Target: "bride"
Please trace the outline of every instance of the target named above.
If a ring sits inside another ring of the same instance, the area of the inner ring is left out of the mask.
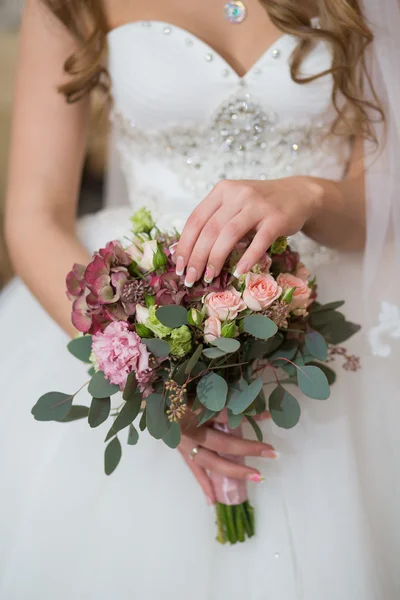
[[[400,25],[398,3],[351,0],[251,0],[227,3],[213,0],[83,1],[27,0],[22,28],[7,203],[6,233],[14,266],[21,279],[13,282],[0,297],[1,367],[0,473],[1,483],[0,550],[0,600],[79,600],[124,599],[259,600],[393,600],[400,592],[399,456],[398,425],[400,414],[396,370],[399,356],[400,318],[394,302],[399,283],[390,257],[394,242],[384,240],[389,220],[396,231],[396,136],[400,126],[394,108],[400,100],[396,42]],[[263,424],[266,445],[251,440],[230,440],[224,433],[188,430],[177,453],[145,436],[109,479],[103,474],[101,452],[105,431],[100,428],[89,433],[83,421],[67,425],[35,423],[29,408],[47,389],[76,390],[86,372],[64,348],[72,329],[64,279],[72,264],[88,262],[92,250],[125,232],[129,213],[143,205],[150,208],[162,226],[182,225],[183,233],[177,251],[177,270],[185,273],[188,287],[200,278],[214,279],[237,239],[254,230],[254,242],[238,266],[238,274],[246,272],[278,235],[294,235],[293,241],[317,275],[321,301],[344,298],[347,318],[364,324],[364,332],[349,342],[348,353],[361,356],[362,369],[354,374],[337,365],[338,378],[328,403],[302,400],[302,421],[293,431],[278,430],[267,418]],[[85,144],[90,91],[108,85],[103,58],[108,47],[113,121],[126,195],[111,188],[108,209],[75,225],[75,215]],[[250,497],[258,513],[257,537],[242,545],[223,547],[214,542],[213,504],[214,494],[208,475],[214,470],[250,480]],[[248,457],[246,468],[217,457],[230,443],[230,452]],[[367,237],[365,278],[362,274],[363,249]],[[129,198],[130,207],[111,208]],[[194,461],[189,460],[192,448],[199,447]],[[387,299],[379,320],[378,304]]]

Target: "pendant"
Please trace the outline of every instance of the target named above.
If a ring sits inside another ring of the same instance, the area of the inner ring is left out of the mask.
[[[233,24],[238,24],[242,23],[245,19],[247,15],[247,9],[245,5],[242,1],[236,0],[238,1],[232,1],[225,4],[224,11],[225,19],[229,22]]]

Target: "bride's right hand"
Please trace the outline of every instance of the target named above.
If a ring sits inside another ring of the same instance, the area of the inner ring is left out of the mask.
[[[220,456],[221,454],[241,457],[250,456],[275,459],[277,455],[272,445],[238,437],[219,431],[213,427],[212,421],[201,427],[197,427],[197,423],[193,418],[193,414],[189,414],[183,422],[181,443],[178,449],[189,468],[202,488],[210,505],[216,502],[214,487],[208,472],[214,472],[237,479],[258,482],[263,481],[258,470],[242,464],[238,464]],[[223,412],[214,420],[222,423],[227,424],[227,415]],[[256,420],[266,420],[271,416],[267,412],[258,416]],[[195,448],[199,449],[197,453],[193,455],[192,450]]]

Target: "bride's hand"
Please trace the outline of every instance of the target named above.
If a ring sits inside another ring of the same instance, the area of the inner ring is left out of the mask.
[[[208,472],[214,472],[237,479],[261,482],[260,472],[256,469],[240,464],[235,463],[226,458],[222,458],[219,454],[224,454],[243,457],[252,456],[272,459],[276,458],[276,453],[272,445],[233,436],[217,430],[212,427],[212,423],[198,428],[190,413],[183,425],[183,431],[179,451],[206,495],[209,504],[214,504],[216,501],[214,489]],[[226,411],[223,411],[217,418],[218,422],[227,423]],[[264,413],[256,418],[260,421],[270,418],[269,413]],[[197,448],[198,452],[192,457],[192,448]]]
[[[177,274],[182,275],[186,267],[186,285],[190,287],[205,273],[205,281],[209,282],[220,273],[226,259],[238,241],[251,231],[255,232],[254,239],[237,266],[236,275],[241,275],[249,271],[278,237],[292,235],[301,230],[307,221],[317,212],[322,201],[322,187],[311,178],[305,177],[292,177],[284,179],[267,181],[220,181],[211,192],[196,208],[190,216],[185,226],[176,251],[176,266]]]

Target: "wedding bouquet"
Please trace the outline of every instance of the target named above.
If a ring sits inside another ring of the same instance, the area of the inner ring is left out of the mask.
[[[91,364],[88,391],[92,398],[90,408],[73,404],[76,394],[51,392],[41,397],[31,411],[37,421],[71,421],[86,417],[91,428],[98,427],[111,416],[112,421],[105,440],[105,472],[109,476],[119,464],[122,452],[119,434],[127,428],[127,444],[136,445],[140,431],[147,429],[150,435],[173,449],[180,445],[181,429],[189,416],[200,426],[212,420],[222,411],[226,411],[228,423],[224,430],[240,436],[242,423],[248,422],[261,442],[262,433],[255,417],[267,410],[278,427],[293,428],[299,420],[301,411],[298,399],[284,386],[298,388],[308,397],[318,400],[328,399],[335,374],[327,363],[335,353],[347,357],[346,368],[355,369],[358,361],[336,346],[357,332],[358,326],[348,322],[338,310],[343,302],[322,305],[317,302],[317,286],[297,253],[291,250],[285,238],[278,239],[248,274],[234,278],[235,267],[252,239],[243,239],[229,256],[220,275],[210,284],[200,282],[190,289],[184,286],[184,278],[176,275],[172,254],[180,235],[159,231],[147,209],[141,209],[132,218],[132,237],[125,246],[114,240],[95,253],[89,266],[75,265],[67,277],[68,296],[73,301],[72,323],[83,334],[69,343],[69,350],[78,359]],[[243,541],[254,534],[254,517],[243,482],[214,476],[217,500],[217,538],[221,543]],[[264,380],[267,371],[273,374],[274,387],[266,400]],[[111,405],[111,397],[122,391],[121,403]]]

